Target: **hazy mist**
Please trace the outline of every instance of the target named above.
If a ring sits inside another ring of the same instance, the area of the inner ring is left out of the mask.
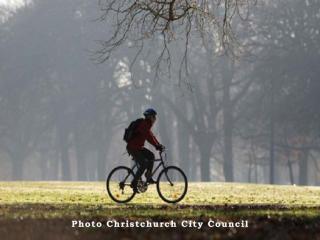
[[[131,121],[141,117],[144,109],[151,106],[159,112],[153,131],[163,145],[167,146],[169,162],[182,168],[190,181],[226,181],[285,184],[320,185],[320,110],[319,106],[320,98],[320,32],[319,17],[320,1],[313,0],[262,1],[251,9],[249,20],[244,21],[236,17],[232,23],[239,45],[234,56],[219,55],[214,39],[203,46],[200,34],[191,34],[188,50],[188,73],[179,78],[179,71],[165,72],[159,78],[155,77],[154,61],[160,50],[158,40],[147,46],[148,54],[130,69],[130,63],[134,60],[135,52],[130,42],[126,42],[105,62],[98,64],[96,52],[99,48],[99,41],[108,37],[111,30],[106,22],[97,20],[101,13],[97,1],[73,0],[34,0],[13,9],[0,0],[0,12],[2,21],[0,25],[0,180],[83,180],[90,181],[103,180],[112,168],[118,165],[131,165],[131,158],[126,154],[125,143],[122,139],[124,131]],[[171,42],[172,70],[179,69],[181,63],[176,59],[184,53],[184,44],[176,35],[176,40]],[[152,146],[146,146],[156,152]]]

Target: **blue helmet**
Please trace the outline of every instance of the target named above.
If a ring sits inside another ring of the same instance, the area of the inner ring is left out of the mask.
[[[157,113],[154,109],[150,108],[149,108],[145,110],[143,114],[145,117],[150,116],[156,116],[157,114]]]

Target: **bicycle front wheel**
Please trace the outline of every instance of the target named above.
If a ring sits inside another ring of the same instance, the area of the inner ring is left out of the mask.
[[[134,177],[134,173],[133,172],[130,168],[124,166],[121,166],[114,168],[107,177],[106,186],[107,191],[111,199],[119,203],[124,203],[129,202],[135,195],[135,191],[134,193],[132,186],[131,188],[131,183]]]
[[[180,168],[174,166],[170,166],[165,168],[160,172],[157,182],[157,191],[161,199],[169,203],[176,203],[182,200],[186,194],[187,193],[188,183],[187,178],[184,173]]]

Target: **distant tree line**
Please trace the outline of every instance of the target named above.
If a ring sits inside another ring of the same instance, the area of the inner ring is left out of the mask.
[[[123,131],[130,121],[140,116],[144,108],[152,106],[158,110],[159,115],[155,130],[162,143],[167,146],[170,162],[183,168],[190,180],[213,181],[231,181],[292,184],[320,184],[319,154],[320,112],[318,108],[320,87],[318,63],[320,59],[319,22],[319,4],[316,0],[302,1],[263,1],[250,5],[250,11],[244,20],[241,14],[228,19],[228,26],[220,25],[203,25],[204,35],[192,28],[177,28],[173,22],[165,23],[166,14],[170,14],[170,5],[163,13],[161,25],[166,35],[175,33],[165,46],[170,53],[170,65],[166,54],[161,63],[157,61],[163,52],[163,38],[149,35],[144,43],[145,52],[137,57],[138,42],[133,40],[134,34],[122,41],[103,64],[95,64],[99,57],[105,56],[98,44],[111,35],[113,29],[104,22],[115,19],[110,11],[102,19],[96,3],[85,1],[40,1],[36,0],[13,12],[0,26],[0,166],[2,179],[83,180],[103,180],[112,167],[119,164],[130,164],[122,137]],[[196,21],[202,17],[191,12],[183,5],[179,5],[175,12],[190,21]],[[230,31],[223,39],[219,38],[219,26]]]

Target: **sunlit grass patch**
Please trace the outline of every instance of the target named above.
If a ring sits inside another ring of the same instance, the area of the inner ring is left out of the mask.
[[[22,217],[45,218],[95,217],[108,218],[112,217],[161,218],[198,217],[223,216],[227,217],[248,216],[297,216],[319,217],[320,201],[320,187],[312,187],[280,186],[232,183],[190,183],[187,194],[183,200],[178,204],[173,205],[164,203],[158,195],[155,184],[149,187],[146,193],[136,195],[134,199],[128,204],[116,204],[107,195],[104,182],[0,182],[0,218],[17,218]]]

